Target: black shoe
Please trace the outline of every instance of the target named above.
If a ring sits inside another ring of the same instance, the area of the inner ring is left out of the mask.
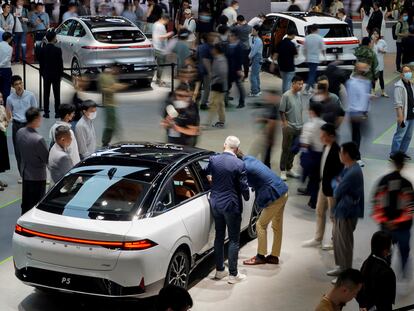
[[[246,106],[243,104],[239,104],[236,108],[241,109],[239,108],[243,108]]]
[[[308,201],[307,206],[312,209],[316,209],[316,205],[312,204],[309,202]]]
[[[228,99],[229,100],[234,100],[234,97],[229,96]]]
[[[200,107],[201,110],[208,110],[208,106],[205,104],[201,104]]]
[[[44,113],[43,116],[43,118],[45,118],[49,119],[50,117],[49,113]]]
[[[218,128],[224,128],[224,123],[222,122],[216,122],[213,126],[213,127]]]
[[[297,192],[302,195],[310,195],[309,191],[308,191],[307,187],[299,187],[298,189],[297,187]]]
[[[407,160],[412,160],[412,158],[406,154],[404,154],[404,158]]]

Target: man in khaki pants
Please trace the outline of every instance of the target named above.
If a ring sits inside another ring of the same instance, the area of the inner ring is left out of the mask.
[[[244,156],[240,153],[238,156],[242,158],[246,168],[248,183],[255,191],[257,208],[262,210],[259,218],[256,224],[258,239],[258,250],[257,255],[248,260],[244,261],[244,265],[256,265],[268,263],[271,264],[278,264],[281,250],[283,222],[283,216],[284,208],[288,198],[288,186],[271,169],[255,158],[251,156]],[[268,252],[267,247],[267,227],[271,221],[274,234],[272,248],[270,255],[266,256]]]
[[[336,134],[335,125],[328,123],[321,126],[321,140],[324,145],[323,153],[322,153],[320,170],[321,182],[318,195],[316,209],[317,218],[316,223],[316,231],[315,236],[313,239],[303,242],[302,247],[321,247],[324,235],[326,222],[326,215],[330,216],[330,213],[334,205],[333,190],[331,184],[332,180],[341,173],[343,166],[340,160],[339,155],[340,148],[336,141]],[[332,249],[332,243],[329,244],[322,247],[324,250],[328,250]]]

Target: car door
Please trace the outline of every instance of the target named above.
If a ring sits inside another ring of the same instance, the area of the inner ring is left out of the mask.
[[[207,225],[210,221],[210,208],[207,193],[205,193],[194,173],[192,166],[189,165],[181,168],[171,177],[165,185],[157,201],[157,210],[164,209],[168,216],[175,219],[180,218],[186,229],[189,239],[191,240],[193,252],[199,254],[203,253],[208,240],[208,233],[211,228]]]
[[[82,46],[86,45],[85,40],[86,31],[85,31],[84,27],[81,23],[77,21],[73,21],[73,25],[72,23],[68,36],[69,34],[69,40],[68,45],[71,51],[72,56],[71,57],[68,61],[69,61],[68,65],[71,66],[72,64],[72,60],[75,55],[78,60],[79,60],[80,64],[84,64],[85,62],[83,60]]]
[[[71,38],[69,35],[71,28],[71,27],[74,22],[74,20],[69,19],[61,24],[56,30],[57,37],[57,41],[56,45],[61,48],[64,67],[66,67],[70,66],[70,64],[72,56],[72,51],[70,50],[70,46]]]

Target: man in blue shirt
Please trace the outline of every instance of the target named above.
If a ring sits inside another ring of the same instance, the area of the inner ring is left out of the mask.
[[[224,145],[224,152],[210,157],[209,163],[207,170],[212,182],[210,201],[214,218],[216,234],[215,239],[214,246],[216,261],[216,279],[222,279],[228,275],[224,266],[224,246],[226,227],[228,231],[229,244],[228,251],[229,273],[228,283],[232,284],[240,282],[246,278],[245,274],[238,273],[237,266],[242,211],[243,205],[242,196],[245,200],[249,200],[250,195],[244,162],[237,158],[236,154],[240,144],[240,140],[234,136],[230,136],[226,138]]]
[[[262,210],[259,218],[256,224],[258,240],[258,250],[257,255],[248,260],[244,261],[244,265],[255,265],[268,263],[273,264],[278,264],[281,250],[283,221],[283,211],[288,198],[288,186],[272,170],[259,160],[252,156],[244,156],[239,152],[246,167],[247,177],[249,186],[253,188],[256,194],[256,202],[258,208]],[[267,227],[271,221],[274,235],[271,254],[266,257],[267,251]]]
[[[35,11],[31,16],[30,21],[33,26],[35,31],[47,30],[49,28],[50,22],[49,17],[47,13],[43,11],[43,3],[37,3],[35,7]]]
[[[356,228],[358,218],[363,218],[364,210],[364,187],[363,174],[360,166],[356,161],[361,157],[357,145],[353,142],[343,143],[340,152],[340,159],[345,167],[341,174],[334,183],[334,194],[334,198],[336,203],[333,209],[332,215],[334,219],[333,230],[333,239],[335,263],[337,268],[326,273],[330,276],[337,276],[343,271],[352,267],[354,240],[353,233]]]
[[[21,158],[16,146],[17,138],[17,131],[22,128],[25,127],[27,122],[25,113],[29,108],[33,107],[37,108],[37,102],[35,97],[33,93],[24,89],[22,78],[18,75],[14,75],[11,79],[12,88],[16,89],[14,93],[13,91],[7,99],[6,106],[6,111],[8,119],[12,119],[12,139],[14,147],[17,164],[20,173],[20,166]]]
[[[254,97],[261,95],[260,84],[260,72],[262,60],[263,44],[262,39],[258,36],[259,32],[260,26],[254,26],[252,29],[250,41],[251,41],[251,49],[249,54],[249,58],[251,63],[251,74],[250,78],[251,86],[251,91],[249,95]]]

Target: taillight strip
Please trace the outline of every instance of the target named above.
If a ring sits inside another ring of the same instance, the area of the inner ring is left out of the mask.
[[[327,45],[341,45],[354,44],[358,44],[360,43],[359,40],[342,40],[340,41],[325,41],[324,44]]]
[[[79,244],[100,246],[108,248],[121,248],[127,250],[142,250],[147,249],[153,247],[157,245],[156,243],[146,239],[145,240],[124,242],[106,241],[102,241],[85,239],[81,239],[44,233],[28,229],[16,224],[15,228],[15,232],[22,235],[34,237],[42,237],[48,239],[66,242],[78,243]]]

